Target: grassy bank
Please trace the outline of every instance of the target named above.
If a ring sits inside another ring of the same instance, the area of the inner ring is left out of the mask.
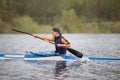
[[[50,25],[43,25],[43,24],[41,25],[39,24],[34,20],[30,17],[28,16],[18,17],[14,18],[11,22],[3,22],[0,18],[0,33],[13,33],[13,31],[11,31],[11,28],[15,28],[21,30],[33,33],[50,33],[53,26],[54,27],[58,27],[60,28],[62,32],[67,33],[119,33],[120,31],[120,21],[114,22],[101,22],[95,21],[95,20],[90,22],[82,21],[76,18],[78,17],[74,16],[71,15],[71,14],[66,17],[64,17],[62,18],[66,18],[59,21],[54,24]]]

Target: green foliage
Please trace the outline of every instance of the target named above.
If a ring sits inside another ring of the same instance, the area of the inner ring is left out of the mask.
[[[72,32],[76,32],[74,31],[79,32],[79,29],[78,29],[80,26],[79,18],[77,17],[75,12],[74,9],[72,9],[67,11],[65,10],[63,10],[62,15],[62,17],[59,24],[62,24],[59,26],[63,26],[62,27],[67,30],[64,31],[69,33]]]
[[[42,25],[40,25],[31,18],[32,17],[26,16],[21,16],[23,17],[18,17],[13,20],[13,22],[14,28],[22,30],[27,32],[36,33],[41,33],[39,32],[45,33],[50,32],[52,27],[50,29],[50,26]]]
[[[2,20],[0,18],[0,33],[2,33],[3,28],[4,24]]]
[[[2,20],[0,18],[0,26],[1,28],[4,24]]]
[[[120,9],[120,0],[0,0],[0,32],[3,33],[7,33],[11,32],[11,27],[13,27],[13,26],[19,29],[25,30],[31,32],[50,32],[50,30],[54,25],[58,25],[63,32],[69,32],[67,33],[73,32],[71,33],[75,32],[94,33],[98,33],[102,32],[107,33],[114,32],[112,33],[119,32],[120,32]]]
[[[22,16],[24,17],[18,17],[13,20],[14,27],[18,29],[23,30],[29,32],[40,32],[40,25],[39,27],[38,23],[34,22],[31,17],[27,16]]]
[[[25,0],[0,0],[0,18],[4,21],[9,21],[9,22],[15,17],[21,15],[19,16],[26,14],[27,8],[27,4]]]
[[[83,27],[84,30],[83,31],[87,33],[92,33],[90,32],[95,33],[100,33],[99,27],[100,27],[97,22],[94,22],[90,23],[84,24],[84,29]]]
[[[120,33],[120,29],[119,31],[120,27],[120,21],[116,22],[104,22],[100,23],[101,27],[100,25],[100,32],[105,33]]]

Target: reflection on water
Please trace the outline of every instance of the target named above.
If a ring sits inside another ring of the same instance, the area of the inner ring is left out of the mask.
[[[18,60],[14,59],[16,60],[0,60],[0,80],[119,80],[120,78],[120,61],[91,61],[88,63],[81,63],[78,61],[66,61],[68,62],[62,61],[30,61]],[[71,42],[73,48],[83,53],[87,56],[107,57],[120,57],[120,34],[67,34],[63,35]],[[54,46],[50,44],[40,40],[27,35],[15,34],[16,35],[9,34],[11,35],[6,34],[2,34],[1,36],[0,34],[0,53],[4,53],[13,54],[18,53],[25,54],[25,51],[39,52],[37,51],[41,50],[54,50]],[[50,34],[45,34],[48,35]]]
[[[53,72],[54,76],[54,79],[57,80],[62,80],[66,78],[67,78],[67,73],[66,75],[67,70],[66,66],[67,68],[67,64],[66,63],[68,62],[64,61],[40,61],[32,60],[34,61],[27,60],[23,62],[25,62],[25,64],[30,64],[28,65],[33,66],[40,69],[42,68],[46,70],[47,70],[49,66],[50,69],[52,67]],[[51,66],[51,65],[52,65],[53,66]],[[46,67],[46,66],[47,66],[48,67]],[[46,75],[47,75],[47,74],[46,73]]]
[[[59,80],[62,80],[66,78],[67,76],[67,75],[63,77],[60,76],[62,75],[66,72],[64,71],[67,71],[66,66],[66,61],[58,61],[57,63],[56,61],[55,72],[55,79]],[[62,78],[63,79],[61,79],[61,78]]]

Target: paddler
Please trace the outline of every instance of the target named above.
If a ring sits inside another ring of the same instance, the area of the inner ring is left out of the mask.
[[[32,54],[36,54],[42,56],[52,56],[61,55],[65,55],[66,53],[66,48],[69,48],[70,46],[70,42],[62,36],[62,35],[59,28],[53,28],[52,31],[52,37],[45,36],[41,36],[40,38],[41,38],[45,40],[52,41],[55,43],[55,49],[57,50],[53,51],[41,51],[36,53],[32,52]],[[38,36],[35,34],[32,35],[36,38],[38,38],[38,37],[40,36]]]

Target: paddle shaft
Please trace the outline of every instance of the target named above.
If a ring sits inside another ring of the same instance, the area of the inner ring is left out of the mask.
[[[74,49],[70,48],[66,48],[68,51],[77,57],[82,58],[83,54],[80,52]],[[14,29],[11,30],[21,33],[28,34],[28,35],[33,36],[33,35],[27,32],[22,31]],[[37,38],[47,42],[55,45],[55,43],[45,40],[39,37],[37,37]]]
[[[33,36],[33,35],[27,32],[19,31],[21,30],[12,29],[12,30],[20,33],[27,34],[31,36]],[[52,44],[56,44],[55,43],[45,40],[39,37],[35,37],[37,38],[50,43]]]

